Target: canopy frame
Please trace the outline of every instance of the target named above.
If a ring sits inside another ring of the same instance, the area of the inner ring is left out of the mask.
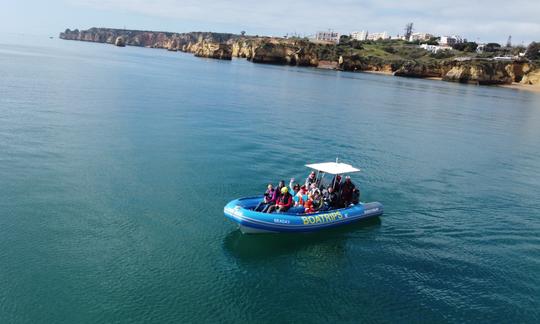
[[[338,175],[351,173],[360,172],[360,169],[356,168],[351,165],[339,162],[338,162],[336,158],[336,162],[326,162],[322,163],[306,164],[305,166],[309,168],[313,169],[319,172],[322,172],[334,175]]]
[[[306,164],[305,166],[312,169],[317,171],[316,179],[318,179],[320,185],[322,183],[322,179],[326,173],[334,175],[334,178],[332,182],[332,187],[336,186],[335,185],[336,175],[340,175],[345,174],[358,172],[362,171],[360,169],[356,168],[351,165],[339,162],[337,157],[335,162],[326,162],[322,163]],[[319,178],[319,174],[322,173],[320,180]]]

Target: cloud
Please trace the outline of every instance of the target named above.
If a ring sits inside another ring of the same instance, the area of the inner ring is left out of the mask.
[[[204,26],[228,28],[235,30],[245,29],[253,33],[265,31],[276,35],[295,31],[305,34],[311,34],[318,30],[330,28],[343,33],[359,30],[387,31],[393,34],[401,33],[405,24],[410,21],[415,23],[415,30],[439,34],[459,34],[470,39],[503,40],[509,35],[513,35],[515,39],[530,41],[540,37],[540,1],[520,0],[468,1],[464,0],[444,1],[429,1],[413,0],[405,1],[383,0],[336,0],[332,1],[310,0],[277,0],[270,2],[263,2],[240,0],[225,0],[221,1],[207,0],[66,0],[73,6],[126,13],[133,13],[149,17],[181,21],[200,28]]]

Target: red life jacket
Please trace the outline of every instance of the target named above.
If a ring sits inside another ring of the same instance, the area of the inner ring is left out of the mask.
[[[280,206],[291,206],[292,204],[292,195],[289,193],[288,193],[281,195],[278,199],[278,203],[276,203]]]

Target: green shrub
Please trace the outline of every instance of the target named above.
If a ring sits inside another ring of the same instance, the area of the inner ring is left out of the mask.
[[[474,42],[466,42],[462,43],[457,43],[452,46],[452,48],[459,51],[470,52],[475,52],[478,46],[478,44]]]
[[[388,53],[394,54],[396,51],[394,47],[392,46],[386,45],[382,47],[382,51],[383,50]]]
[[[540,60],[540,43],[536,42],[533,42],[529,44],[525,53],[525,57],[526,57],[531,60]]]

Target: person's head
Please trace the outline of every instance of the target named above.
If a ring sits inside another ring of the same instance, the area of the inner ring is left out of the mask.
[[[306,186],[304,185],[303,184],[300,188],[300,192],[305,193],[307,190]]]
[[[313,196],[316,197],[320,197],[321,193],[319,189],[317,189],[313,192]]]
[[[268,190],[272,190],[273,189],[273,185],[272,184],[268,184],[267,188]]]
[[[346,182],[351,182],[351,180],[350,176],[346,176],[345,179]]]
[[[280,180],[279,183],[279,185],[278,185],[280,188],[285,187],[285,181],[284,180]]]
[[[340,182],[342,178],[341,175],[337,175],[336,177],[336,181],[339,182]]]
[[[316,189],[316,187],[317,187],[315,183],[313,183],[310,185],[310,189]]]
[[[315,178],[316,173],[314,172],[316,171],[312,171],[309,176],[309,177],[313,179],[314,178]]]
[[[301,187],[300,186],[297,182],[293,187],[294,191],[297,192],[299,191]]]
[[[329,186],[327,189],[329,193],[332,193],[334,190],[332,186]]]
[[[282,189],[281,187],[281,193],[283,194],[287,194],[288,192],[288,188],[287,187],[283,187]]]

